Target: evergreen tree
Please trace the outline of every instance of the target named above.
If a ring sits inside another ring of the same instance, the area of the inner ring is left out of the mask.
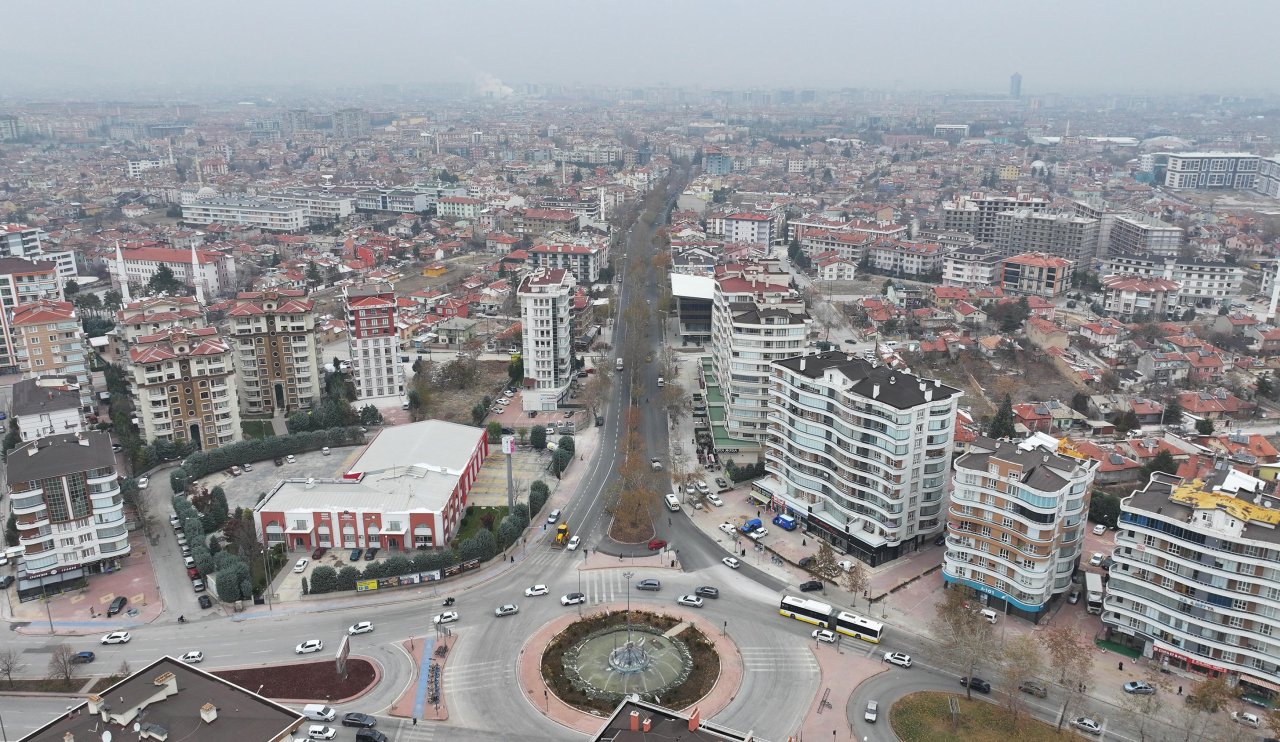
[[[1162,450],[1148,463],[1142,469],[1144,477],[1149,478],[1151,474],[1158,471],[1169,474],[1176,474],[1179,465],[1168,450]]]
[[[1212,420],[1207,418],[1203,418],[1196,422],[1196,431],[1201,435],[1207,436],[1213,434],[1214,430],[1214,424]]]
[[[1268,398],[1273,396],[1275,390],[1271,381],[1269,375],[1263,375],[1258,380],[1256,386],[1256,392],[1258,396]]]
[[[162,264],[152,276],[147,285],[146,292],[150,294],[167,293],[173,295],[184,295],[188,293],[188,287],[178,279],[167,265]]]
[[[1162,419],[1164,424],[1173,426],[1180,425],[1183,419],[1183,410],[1180,403],[1176,397],[1172,397],[1167,401]]]
[[[1008,438],[1013,438],[1016,434],[1014,413],[1013,414],[1011,397],[1006,393],[989,427],[988,436],[995,439]]]

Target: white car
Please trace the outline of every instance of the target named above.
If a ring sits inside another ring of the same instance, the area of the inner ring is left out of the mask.
[[[840,569],[845,572],[849,572],[853,570],[853,562],[850,560],[842,560],[837,563]]]
[[[908,668],[912,666],[912,661],[909,655],[899,652],[892,652],[884,654],[884,661],[904,668]]]
[[[812,632],[811,637],[817,641],[828,643],[834,643],[836,640],[836,636],[833,631],[826,629],[820,629]]]
[[[305,571],[309,563],[309,559],[305,558],[300,558],[295,564],[293,571],[295,573],[301,573]]]
[[[1070,722],[1071,726],[1090,734],[1100,735],[1102,731],[1101,725],[1096,721],[1087,717],[1077,717]]]
[[[650,459],[650,463],[652,470],[656,471],[660,471],[663,467],[661,462],[657,457]]]
[[[1100,523],[1096,525],[1093,529],[1093,535],[1103,535],[1106,531],[1106,526]]]
[[[768,534],[768,529],[761,527],[752,532],[747,535],[754,540],[758,540],[762,538]]]
[[[864,714],[864,720],[869,723],[876,723],[878,716],[878,702],[873,700],[867,702],[866,708]]]
[[[739,569],[741,562],[737,558],[729,556],[722,559],[722,563],[729,567],[733,569]]]
[[[697,491],[704,496],[709,494],[710,490],[708,486],[705,482],[706,481],[698,480],[695,483]]]
[[[546,585],[542,584],[538,584],[527,588],[524,592],[525,596],[530,597],[547,595],[549,591]]]
[[[677,602],[681,605],[696,607],[702,608],[703,604],[703,599],[695,595],[683,595],[677,598]]]
[[[500,617],[512,615],[518,613],[518,605],[514,604],[504,604],[495,609],[495,616]]]
[[[322,641],[317,639],[304,641],[295,647],[295,653],[300,654],[306,654],[321,651],[324,645]]]
[[[291,454],[285,456],[285,461],[288,463],[296,463],[296,456]]]
[[[199,651],[191,651],[184,654],[179,658],[183,663],[190,664],[197,664],[202,662],[204,658],[203,653]]]
[[[129,643],[131,637],[130,633],[126,631],[120,631],[118,632],[112,632],[103,636],[100,643],[104,645],[121,644]]]
[[[456,611],[448,611],[432,617],[433,623],[439,625],[458,621],[459,615]]]
[[[569,541],[566,548],[571,551],[577,550],[580,543],[580,536],[574,535]]]
[[[139,489],[146,489],[149,484],[149,477],[145,476],[137,478],[137,485]]]
[[[725,523],[719,524],[718,529],[727,534],[732,535],[736,532],[736,528],[730,523]]]
[[[586,599],[585,594],[578,592],[563,595],[560,600],[560,601],[563,606],[576,605],[585,603]]]
[[[354,624],[348,628],[348,635],[355,635],[374,632],[374,625],[370,621],[365,621]]]
[[[1100,552],[1094,552],[1089,561],[1089,566],[1100,566],[1104,558],[1104,554]]]
[[[722,499],[717,495],[712,493],[704,494],[704,498],[709,502],[714,505],[718,507],[722,507],[724,503]]]
[[[1261,727],[1261,719],[1256,715],[1248,712],[1240,713],[1232,711],[1231,716],[1232,720],[1234,721],[1256,729]]]

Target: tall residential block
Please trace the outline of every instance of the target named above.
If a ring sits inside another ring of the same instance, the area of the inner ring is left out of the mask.
[[[838,351],[789,357],[771,364],[765,457],[766,477],[753,482],[751,496],[763,505],[794,515],[808,533],[833,543],[838,549],[874,566],[915,551],[943,527],[945,500],[960,390]]]
[[[349,287],[345,290],[346,314],[348,329],[348,340],[353,382],[361,399],[398,397],[404,394],[404,368],[399,359],[398,336],[396,325],[397,302],[393,287],[389,283]]]
[[[15,372],[19,370],[19,363],[14,350],[15,334],[11,320],[15,308],[42,300],[63,300],[62,290],[55,265],[47,263],[37,263],[21,258],[5,257],[0,259],[0,372]]]
[[[213,449],[242,440],[232,347],[213,328],[185,329],[175,328],[153,335],[139,337],[129,349],[129,356],[135,409],[143,435],[148,440],[191,441],[200,449]]]
[[[523,370],[524,374],[523,409],[527,411],[554,411],[566,395],[572,380],[573,346],[571,311],[576,284],[573,274],[565,269],[539,269],[526,276],[521,282],[517,294],[520,306],[523,331]]]
[[[69,302],[43,300],[14,308],[12,314],[15,356],[24,375],[31,377],[51,375],[74,379],[79,386],[81,405],[88,410],[93,406],[92,390],[84,335],[81,323],[74,306]]]
[[[289,414],[312,408],[320,396],[321,384],[315,328],[314,303],[300,290],[271,289],[266,291],[239,293],[228,310],[229,335],[235,351],[235,366],[238,371],[242,405],[246,414],[265,415]]]
[[[966,453],[955,460],[942,578],[948,583],[964,585],[993,599],[992,606],[1038,623],[1053,599],[1071,589],[1074,571],[1083,548],[1091,487],[1099,462],[1064,452],[1058,440],[1041,432],[1021,441],[999,441],[983,437],[970,444]]]

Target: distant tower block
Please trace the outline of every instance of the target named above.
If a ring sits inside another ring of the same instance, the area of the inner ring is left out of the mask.
[[[1021,97],[1022,77],[1020,73],[1015,72],[1010,78],[1010,87],[1009,92],[1011,97],[1016,99]]]

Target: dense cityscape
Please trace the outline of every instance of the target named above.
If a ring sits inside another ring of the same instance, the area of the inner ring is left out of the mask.
[[[1280,738],[1280,539],[1280,96],[1262,86],[1100,81],[1046,82],[1043,61],[967,68],[967,84],[906,85],[860,76],[841,86],[796,62],[790,84],[716,78],[535,81],[459,58],[445,74],[375,85],[254,82],[229,52],[209,86],[57,77],[72,58],[66,50],[43,71],[16,67],[23,84],[0,96],[0,416],[4,427],[0,616],[11,630],[0,651],[0,738],[60,742],[136,734],[140,740],[806,740],[1045,740],[1077,735],[1130,741]]]

